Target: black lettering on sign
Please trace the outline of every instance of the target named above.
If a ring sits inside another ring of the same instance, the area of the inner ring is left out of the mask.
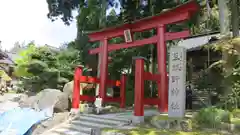
[[[172,88],[171,91],[171,96],[175,96],[173,95],[178,96],[180,90],[178,89],[180,88]]]
[[[179,76],[171,76],[172,83],[178,83],[178,82],[180,78]]]
[[[171,109],[174,110],[179,110],[180,108],[178,102],[172,102],[171,105]]]
[[[178,61],[182,60],[182,54],[177,52],[173,52],[173,57],[172,61]]]
[[[172,65],[172,71],[182,71],[182,67],[181,64],[176,64]]]

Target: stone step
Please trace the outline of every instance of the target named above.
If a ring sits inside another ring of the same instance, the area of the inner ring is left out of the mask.
[[[200,97],[198,98],[192,98],[193,101],[206,101],[210,99],[208,98],[204,98]]]
[[[89,128],[79,126],[73,125],[71,125],[67,124],[69,125],[64,125],[52,130],[47,132],[44,134],[41,135],[91,135],[91,129]]]
[[[91,117],[97,119],[102,119],[106,120],[115,121],[126,123],[132,122],[131,121],[131,120],[123,118],[118,118],[110,117],[107,115],[101,115],[87,114],[81,114],[79,118],[83,117],[81,116]]]
[[[193,96],[191,97],[198,97],[209,98],[209,95],[195,95]]]
[[[191,98],[199,98],[208,99],[210,97],[206,96],[194,96]]]
[[[81,116],[75,120],[81,121],[85,121],[94,123],[98,123],[106,125],[117,126],[122,125],[128,123],[126,122],[116,120],[101,118],[97,118],[89,116],[85,116],[83,115]]]
[[[100,124],[102,123],[96,123],[85,121],[77,121],[75,120],[70,123],[72,124],[83,127],[95,129],[98,128],[110,128],[115,126]]]
[[[53,129],[45,134],[42,135],[91,135],[91,130],[93,129],[106,128],[110,128],[119,127],[125,124],[127,124],[132,121],[124,118],[118,118],[110,117],[107,115],[102,115],[86,114],[82,114],[78,116],[78,117],[71,121],[67,123],[62,124],[62,125],[54,129]]]
[[[65,132],[53,131],[53,133],[55,135],[91,135],[89,132],[89,134],[76,131],[69,131]],[[48,134],[48,135],[52,135],[52,134]]]
[[[54,131],[61,132],[63,132],[74,131],[83,133],[88,134],[92,133],[91,132],[91,128],[83,127],[71,124],[66,124],[68,125],[64,125]]]

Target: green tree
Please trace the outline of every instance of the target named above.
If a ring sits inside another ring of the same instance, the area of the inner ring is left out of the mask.
[[[32,76],[32,74],[27,72],[27,68],[28,64],[31,60],[30,54],[31,54],[36,51],[36,48],[34,44],[29,44],[27,47],[27,49],[20,52],[19,54],[20,58],[16,59],[15,62],[17,66],[15,66],[14,73],[16,76],[21,77],[28,77]]]
[[[26,50],[24,50],[20,53],[22,57],[16,60],[15,75],[20,78],[23,82],[25,89],[35,91],[39,91],[45,88],[50,88],[61,89],[66,82],[73,80],[73,71],[76,66],[77,65],[81,64],[81,58],[78,50],[72,48],[68,48],[60,50],[54,50],[50,48],[47,46],[37,47],[33,44],[31,44],[26,47]]]
[[[104,2],[105,1],[106,1],[108,5],[106,6],[109,8],[117,5],[115,0],[81,0],[47,0],[49,12],[48,15],[49,18],[54,21],[55,20],[59,17],[62,16],[61,18],[64,23],[68,25],[69,25],[73,18],[72,11],[77,9],[87,7],[94,4],[91,3],[97,3],[99,4]],[[80,12],[79,14],[81,14]]]

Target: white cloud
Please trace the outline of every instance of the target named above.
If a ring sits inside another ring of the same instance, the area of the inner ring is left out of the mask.
[[[47,44],[55,46],[59,46],[61,43],[66,42],[73,40],[76,36],[76,23],[74,22],[69,26],[65,26],[61,20],[55,22],[51,22],[47,17],[48,8],[46,0],[0,0],[0,15],[1,19],[0,24],[0,39],[2,42],[2,47],[5,49],[9,49],[13,46],[15,42],[19,41],[21,42],[26,41],[26,42],[34,40],[38,44],[42,45]]]

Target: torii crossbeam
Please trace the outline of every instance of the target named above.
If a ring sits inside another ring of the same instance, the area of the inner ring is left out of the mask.
[[[100,82],[99,96],[101,97],[103,102],[106,97],[107,78],[108,68],[108,52],[125,48],[135,47],[144,45],[149,44],[156,44],[157,48],[157,57],[158,71],[160,75],[158,86],[159,108],[160,112],[167,112],[168,104],[168,84],[167,69],[166,64],[167,58],[166,41],[178,39],[188,37],[191,31],[187,30],[179,32],[175,32],[171,33],[166,31],[166,25],[171,24],[182,22],[188,20],[191,16],[197,12],[199,5],[194,1],[190,1],[169,11],[163,12],[160,15],[147,18],[137,21],[131,24],[125,24],[119,27],[109,28],[102,31],[96,32],[89,34],[90,41],[95,42],[93,41],[98,41],[102,42],[102,46],[98,48],[93,49],[88,51],[90,54],[94,54],[101,53]],[[125,30],[130,30],[131,34],[151,29],[157,29],[157,35],[146,39],[133,41],[129,43],[113,44],[108,44],[108,40],[115,37],[123,36]]]

